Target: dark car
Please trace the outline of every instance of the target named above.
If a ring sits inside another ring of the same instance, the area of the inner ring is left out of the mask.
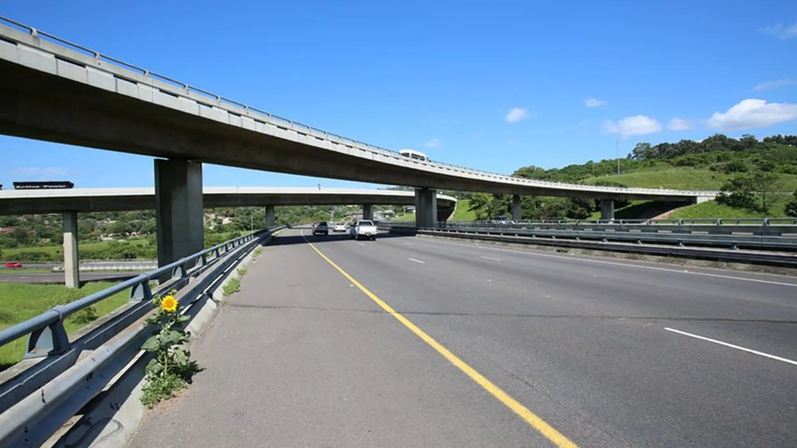
[[[329,233],[329,227],[326,221],[321,221],[314,227],[313,231],[313,235],[320,234],[328,235]]]

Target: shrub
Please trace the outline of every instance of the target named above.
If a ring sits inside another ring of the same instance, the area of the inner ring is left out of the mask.
[[[94,321],[99,317],[96,310],[93,306],[89,306],[71,315],[70,315],[68,319],[75,323],[85,325],[90,323]]]
[[[182,309],[174,295],[170,294],[162,297],[155,297],[154,302],[158,307],[158,311],[146,320],[146,324],[158,326],[151,337],[143,344],[142,349],[154,355],[146,367],[146,383],[142,389],[141,402],[150,409],[159,402],[173,397],[177,392],[189,384],[193,376],[201,370],[195,361],[190,361],[190,352],[182,346],[190,340],[190,333],[182,328],[190,318],[181,313]]]
[[[223,296],[229,296],[239,291],[240,289],[240,282],[238,278],[230,278],[228,282],[223,286],[222,290]]]

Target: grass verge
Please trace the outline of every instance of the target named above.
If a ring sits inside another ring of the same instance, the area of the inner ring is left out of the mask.
[[[777,217],[786,217],[784,209],[784,202],[777,203],[772,206],[769,213],[762,213],[746,209],[730,207],[713,201],[707,201],[702,203],[693,205],[680,210],[673,214],[672,219],[696,219],[719,218],[725,219],[738,218],[754,218]]]
[[[71,289],[61,285],[40,285],[5,283],[0,283],[0,329],[6,328],[40,314],[56,305],[65,304],[110,287],[113,283],[105,282],[87,283],[82,289]],[[71,333],[125,304],[129,299],[129,291],[123,291],[111,297],[68,317],[65,322],[66,333]],[[0,347],[0,372],[20,361],[24,355],[27,337],[23,337],[4,346]]]
[[[601,180],[606,180],[623,183],[630,187],[676,189],[719,190],[724,183],[734,176],[724,173],[703,169],[684,167],[678,168],[658,169],[642,169],[630,173],[608,176],[603,176],[585,179],[583,183],[592,184]],[[797,187],[797,175],[785,174],[779,174],[778,191],[794,191]]]
[[[222,290],[223,296],[227,297],[239,291],[240,289],[240,280],[237,278],[230,278],[228,282],[223,286]]]

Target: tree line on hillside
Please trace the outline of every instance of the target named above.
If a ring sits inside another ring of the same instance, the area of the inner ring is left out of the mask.
[[[81,256],[94,259],[150,259],[155,257],[155,242],[156,224],[154,211],[130,211],[126,212],[101,212],[79,213],[78,218],[78,239],[80,243],[100,242],[103,238],[111,240],[100,249],[81,249]],[[62,253],[35,249],[39,247],[63,245],[63,220],[60,214],[41,215],[0,216],[0,260],[3,260],[3,249],[31,248],[15,258],[26,261],[53,261],[62,260]],[[211,247],[248,231],[262,229],[265,224],[265,207],[225,207],[205,210],[205,247]],[[345,215],[357,212],[360,207],[332,206],[276,206],[276,223],[281,224],[337,219],[343,220]],[[120,240],[144,240],[144,244],[128,244]]]
[[[674,143],[661,143],[654,145],[644,142],[638,143],[630,153],[619,161],[621,172],[629,172],[637,169],[656,167],[686,167],[699,168],[726,173],[741,173],[759,170],[787,174],[797,174],[797,136],[789,135],[785,136],[779,135],[767,137],[760,141],[747,133],[737,140],[719,133],[698,142],[691,140],[684,140]],[[566,182],[578,182],[591,178],[617,174],[617,160],[606,159],[598,162],[592,161],[547,170],[534,166],[523,167],[513,172],[514,176],[533,179]]]
[[[643,169],[665,169],[679,167],[711,170],[733,176],[721,187],[722,193],[716,201],[734,207],[769,213],[774,199],[782,197],[779,181],[782,174],[797,174],[797,135],[775,135],[760,140],[747,133],[737,140],[719,133],[700,141],[684,140],[674,143],[638,143],[629,155],[619,161],[621,172],[628,173]],[[511,175],[518,177],[559,182],[582,183],[628,187],[624,183],[595,178],[617,174],[618,160],[605,159],[598,162],[590,161],[547,170],[536,166],[521,167]],[[581,198],[558,198],[524,197],[522,204],[523,219],[584,219],[600,209],[598,201]],[[511,198],[507,195],[477,193],[471,198],[470,209],[476,213],[477,219],[488,219],[494,216],[511,213]],[[785,213],[790,216],[797,216],[797,191],[785,206]],[[628,204],[616,203],[616,209]]]

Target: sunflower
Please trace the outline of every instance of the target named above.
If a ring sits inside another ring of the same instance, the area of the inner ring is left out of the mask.
[[[178,303],[175,297],[171,295],[167,295],[161,299],[160,304],[160,308],[164,311],[168,313],[172,313],[176,311]]]

